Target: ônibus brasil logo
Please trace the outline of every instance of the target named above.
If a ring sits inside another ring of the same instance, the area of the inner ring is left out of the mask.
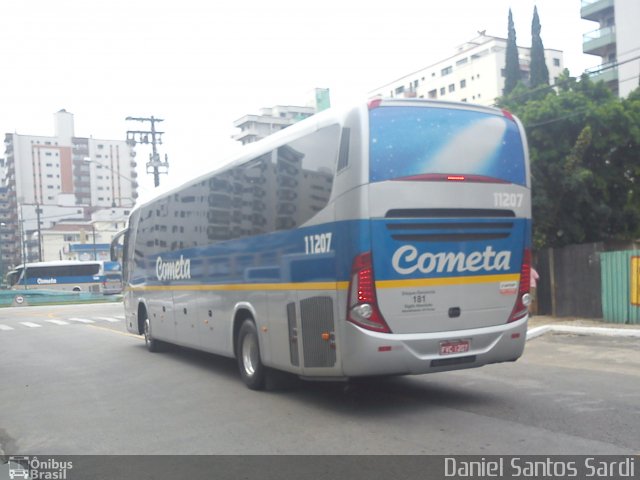
[[[189,279],[191,278],[190,267],[190,259],[184,259],[182,254],[178,260],[164,261],[159,255],[156,260],[156,275],[159,281],[170,280],[178,280]]]
[[[32,457],[28,456],[14,456],[8,457],[9,469],[9,479],[14,480],[17,478],[21,478],[25,480],[66,480],[68,471],[73,469],[73,461],[60,461],[53,458],[40,459],[36,456]]]
[[[392,265],[396,272],[403,275],[408,275],[418,271],[422,273],[464,272],[493,271],[510,271],[511,251],[494,251],[491,246],[487,246],[484,251],[475,251],[467,254],[463,252],[420,253],[414,245],[404,245],[396,250],[392,258]]]

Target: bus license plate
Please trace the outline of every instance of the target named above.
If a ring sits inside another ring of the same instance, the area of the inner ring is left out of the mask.
[[[446,355],[462,353],[469,352],[470,344],[469,340],[461,340],[459,341],[446,341],[440,343],[440,355]]]

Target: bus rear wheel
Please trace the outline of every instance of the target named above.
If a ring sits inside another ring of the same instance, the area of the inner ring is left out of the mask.
[[[261,390],[265,388],[266,374],[266,368],[262,363],[260,353],[257,329],[253,319],[245,319],[241,326],[238,335],[236,349],[238,365],[241,377],[247,387],[253,390]]]
[[[145,318],[144,323],[144,333],[143,331],[145,342],[146,348],[151,352],[158,352],[160,349],[160,342],[152,337],[151,323],[149,318]]]

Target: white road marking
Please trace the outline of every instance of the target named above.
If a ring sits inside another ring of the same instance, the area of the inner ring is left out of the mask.
[[[45,320],[46,322],[58,325],[69,325],[69,323],[65,321],[61,320],[51,319],[47,320]]]
[[[14,330],[14,328],[7,325],[0,324],[0,330],[8,331],[10,330]]]
[[[93,317],[99,320],[102,320],[107,321],[112,323],[116,323],[121,321],[122,320],[112,317]]]
[[[18,322],[21,323],[21,324],[31,328],[36,328],[41,327],[41,325],[36,323],[28,322]]]
[[[71,321],[83,323],[87,324],[96,323],[92,320],[81,318],[68,318],[69,321]]]

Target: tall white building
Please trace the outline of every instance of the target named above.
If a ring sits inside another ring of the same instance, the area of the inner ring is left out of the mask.
[[[410,97],[468,102],[485,105],[491,105],[495,103],[496,98],[502,95],[504,87],[507,39],[482,34],[476,38],[456,48],[453,55],[434,64],[385,84],[371,91],[369,95],[397,98]],[[564,69],[562,50],[545,49],[545,58],[552,85]],[[521,75],[525,85],[529,80],[531,48],[518,47]]]
[[[89,219],[92,212],[103,208],[132,207],[138,195],[133,148],[124,140],[105,140],[75,136],[73,114],[62,110],[54,114],[55,136],[40,136],[9,133],[5,135],[5,169],[9,216],[8,221],[14,233],[12,244],[13,263],[20,263],[23,257],[32,262],[42,258],[42,241],[35,233],[50,228],[63,219]],[[35,252],[33,242],[23,240],[36,238],[38,244]]]
[[[640,85],[640,0],[581,0],[581,18],[599,23],[598,28],[585,34],[583,38],[583,53],[601,56],[601,65],[590,70],[592,81],[603,81],[617,94],[621,97],[625,97]]]

